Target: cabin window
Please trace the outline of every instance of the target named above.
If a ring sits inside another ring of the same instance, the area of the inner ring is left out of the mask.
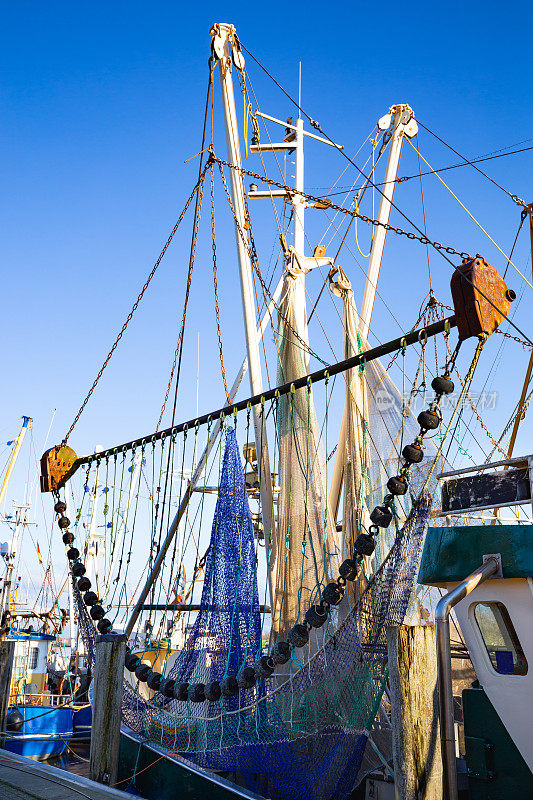
[[[36,669],[38,663],[38,659],[39,651],[38,647],[33,647],[29,649],[28,662],[28,671],[32,671]]]
[[[497,601],[483,602],[475,604],[474,613],[476,621],[485,645],[488,656],[495,671],[500,674],[517,675],[525,675],[528,671],[528,664],[517,635],[505,605]]]

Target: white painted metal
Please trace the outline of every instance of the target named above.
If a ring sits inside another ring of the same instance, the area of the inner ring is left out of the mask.
[[[475,466],[471,466],[457,470],[448,471],[437,475],[437,479],[441,479],[449,477],[473,472],[477,471],[481,471],[502,466],[521,464],[527,463],[529,459],[533,459],[533,456],[525,456],[523,457],[515,457],[515,458],[498,461]]]
[[[451,612],[461,599],[470,595],[486,580],[497,573],[500,563],[494,558],[489,558],[463,581],[455,585],[438,603],[435,610],[435,623],[436,627],[440,733],[443,771],[443,794],[446,800],[458,800],[457,773],[455,745],[454,706],[452,684],[451,649],[450,640],[450,625],[449,620]]]
[[[233,168],[230,175],[232,196],[236,217],[235,232],[238,257],[249,369],[251,395],[257,395],[263,392],[259,347],[256,328],[256,320],[250,260],[240,232],[245,230],[245,222],[244,189],[242,175]],[[216,42],[216,51],[223,54],[219,61],[219,69],[228,155],[230,161],[237,166],[241,167],[241,155],[232,77],[232,64],[230,54],[230,40],[234,34],[233,26],[223,23],[214,26],[213,37]],[[273,499],[266,427],[263,420],[260,407],[254,405],[253,412],[255,436],[260,478],[261,507],[265,540],[270,540],[273,520]]]
[[[251,199],[260,199],[283,198],[287,198],[288,196],[286,191],[281,189],[274,189],[272,190],[252,190],[248,192],[248,197]]]
[[[268,152],[289,151],[294,150],[294,142],[285,142],[273,143],[269,142],[267,143],[263,143],[256,145],[250,145],[250,152],[253,153]]]
[[[478,679],[513,740],[529,767],[533,770],[533,738],[531,734],[531,699],[533,695],[533,629],[531,622],[533,615],[533,595],[529,579],[493,579],[475,589],[472,593],[455,607],[456,615]],[[509,675],[496,673],[490,661],[474,614],[476,602],[500,601],[506,607],[528,663],[528,671],[526,675]],[[447,586],[448,590],[458,585],[454,583]]]
[[[406,127],[413,117],[412,109],[408,105],[401,104],[390,107],[393,115],[393,126],[388,158],[379,210],[377,219],[380,223],[388,223],[390,216],[391,208],[403,140]],[[382,259],[387,232],[381,224],[375,227],[367,274],[366,284],[360,313],[361,323],[361,333],[365,341],[368,337]]]
[[[293,125],[256,110],[255,115],[276,123],[286,128],[297,131],[297,125]],[[307,131],[303,130],[303,135],[321,142],[337,149],[343,149],[343,146],[335,143],[329,140]]]
[[[406,104],[391,106],[390,113],[379,120],[378,127],[382,130],[386,130],[392,122],[393,127],[389,150],[388,160],[379,211],[377,219],[383,223],[388,223],[390,215],[402,144],[404,135],[413,136],[417,130],[411,127],[407,133],[405,128],[413,119],[412,109]],[[387,232],[383,225],[376,225],[374,232],[360,316],[362,339],[366,342],[368,336]],[[339,505],[345,462],[346,418],[343,412],[336,456],[332,473],[329,496],[329,506],[335,520]]]

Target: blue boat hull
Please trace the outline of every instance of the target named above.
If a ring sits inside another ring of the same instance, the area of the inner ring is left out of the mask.
[[[16,754],[36,759],[46,759],[63,754],[73,736],[73,713],[71,708],[61,707],[17,706],[17,709],[24,718],[24,722],[20,731],[12,731],[8,733],[4,746],[5,749]]]
[[[90,739],[92,723],[92,706],[88,704],[79,708],[73,707],[73,741],[86,741]]]

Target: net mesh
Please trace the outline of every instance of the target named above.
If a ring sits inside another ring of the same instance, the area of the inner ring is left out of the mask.
[[[180,753],[199,766],[234,774],[247,787],[274,800],[346,798],[356,782],[369,732],[387,678],[386,626],[401,623],[407,606],[427,524],[430,501],[427,494],[413,508],[386,559],[342,621],[333,614],[307,647],[294,651],[291,675],[259,681],[256,687],[216,703],[177,702],[156,694],[150,699],[143,698],[130,683],[124,683],[123,722],[146,739],[163,746],[169,754]],[[254,542],[243,472],[233,430],[227,430],[219,493],[213,523],[200,611],[184,647],[167,674],[201,683],[235,673],[241,664],[257,656],[261,650]],[[92,654],[94,640],[85,607],[79,602],[80,618],[88,652]]]
[[[273,607],[271,637],[272,642],[285,635],[294,624],[299,621],[320,589],[328,582],[332,571],[338,563],[339,550],[335,538],[333,522],[327,508],[327,498],[323,468],[324,463],[312,393],[310,388],[293,391],[279,399],[277,421],[279,449],[279,484],[280,492],[278,522],[271,556],[273,592]],[[305,352],[295,332],[302,328],[296,316],[296,298],[301,278],[293,269],[285,274],[280,310],[278,338],[279,383],[290,382],[309,373]]]

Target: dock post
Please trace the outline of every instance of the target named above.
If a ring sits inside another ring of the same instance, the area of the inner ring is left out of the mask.
[[[0,643],[0,747],[4,747],[6,724],[6,719],[9,705],[11,681],[15,646],[15,642],[3,639]]]
[[[438,718],[438,700],[435,625],[403,626],[389,628],[387,632],[391,710],[391,718],[396,800],[443,800],[443,779]]]
[[[113,785],[117,779],[120,730],[126,644],[127,638],[126,634],[111,633],[98,636],[96,640],[93,707],[93,718],[91,734],[89,777],[93,780],[108,785]]]

